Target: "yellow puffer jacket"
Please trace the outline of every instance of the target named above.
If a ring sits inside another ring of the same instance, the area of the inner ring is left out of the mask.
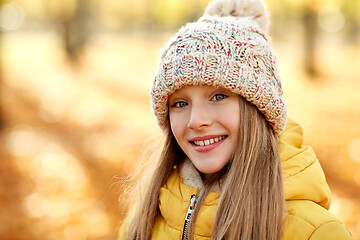
[[[330,205],[330,190],[325,180],[325,176],[313,150],[309,147],[302,148],[302,131],[300,126],[291,120],[289,120],[286,128],[279,138],[279,147],[283,168],[284,187],[287,211],[283,240],[302,240],[309,239],[314,240],[318,239],[335,240],[343,240],[352,239],[351,235],[343,224],[333,215],[327,210]],[[190,181],[187,175],[185,180],[182,169],[177,168],[173,172],[164,185],[160,190],[159,205],[160,213],[156,219],[152,236],[152,239],[181,239],[184,227],[185,217],[189,208],[191,196],[196,194],[198,188],[186,183]],[[201,208],[195,224],[194,240],[200,240],[211,239],[211,232],[215,213],[219,198],[219,192],[211,191],[205,200],[204,204]],[[120,230],[119,239],[125,239],[123,235],[126,230],[127,221]]]

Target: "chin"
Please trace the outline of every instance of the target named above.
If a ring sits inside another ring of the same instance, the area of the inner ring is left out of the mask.
[[[207,166],[202,166],[196,165],[194,164],[198,171],[200,171],[202,173],[207,174],[211,174],[219,172],[224,166],[215,166],[211,168],[210,168]]]

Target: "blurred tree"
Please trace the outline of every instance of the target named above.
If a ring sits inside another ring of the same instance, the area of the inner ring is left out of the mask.
[[[303,0],[299,1],[287,0],[283,0],[285,1],[273,2],[276,6],[274,12],[279,16],[285,16],[286,19],[290,19],[295,17],[296,21],[301,23],[303,27],[304,31],[303,36],[303,64],[304,70],[309,77],[313,77],[318,74],[318,70],[316,66],[316,51],[317,49],[316,40],[318,36],[318,23],[317,18],[322,5],[326,0]],[[290,24],[288,20],[286,24]]]
[[[154,7],[158,1],[156,0],[149,0],[145,1],[133,1],[132,6],[135,12],[139,13],[141,17],[140,16],[140,21],[144,21],[142,23],[146,28],[151,27],[153,27],[156,23],[156,19],[153,13],[154,9]],[[138,7],[143,6],[140,8]],[[138,10],[141,9],[140,11]]]
[[[92,16],[91,6],[92,0],[68,0],[60,2],[53,0],[45,2],[47,9],[49,17],[55,20],[60,25],[59,29],[61,36],[65,52],[69,60],[74,63],[78,62],[81,55],[86,44],[89,42],[91,34]]]
[[[2,80],[3,82],[2,75],[2,32],[0,29],[0,93],[1,95],[2,87]],[[2,107],[2,101],[0,101],[0,132],[3,128],[4,124],[4,117]],[[4,2],[3,0],[0,0],[0,10]]]
[[[118,18],[127,18],[127,22],[124,27],[128,29],[134,27],[149,30],[160,29],[172,29],[177,28],[182,25],[189,21],[195,20],[201,16],[205,7],[210,0],[199,0],[195,1],[191,0],[169,0],[165,1],[161,0],[136,0],[126,3],[128,10],[128,14],[119,15]],[[132,13],[130,16],[129,12]]]
[[[360,1],[350,0],[348,0],[344,2],[343,6],[343,10],[346,16],[346,20],[348,28],[347,29],[347,36],[348,40],[352,43],[358,43],[359,38],[360,34],[360,14],[359,16],[360,8]]]
[[[76,5],[74,13],[69,19],[65,19],[61,22],[63,29],[62,35],[65,48],[67,55],[71,61],[76,62],[78,61],[84,47],[89,40],[90,36],[90,22],[91,14],[89,6],[89,0],[76,0]]]
[[[313,8],[311,4],[307,3],[306,3],[304,7],[303,21],[305,32],[305,40],[304,42],[305,46],[304,65],[306,73],[311,76],[316,76],[317,74],[316,63],[315,65],[316,59],[316,41],[318,29],[317,24],[317,13],[315,9]]]

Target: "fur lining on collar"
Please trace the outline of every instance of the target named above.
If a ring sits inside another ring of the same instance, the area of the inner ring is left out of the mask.
[[[183,162],[181,170],[181,174],[183,181],[184,184],[191,187],[199,187],[199,188],[203,187],[204,184],[200,174],[199,172],[193,164],[187,157]]]
[[[197,187],[202,188],[204,185],[204,183],[199,172],[193,164],[190,159],[186,158],[183,162],[181,168],[181,176],[184,184],[191,187]],[[211,187],[211,191],[218,192],[220,192],[220,183],[216,183]]]

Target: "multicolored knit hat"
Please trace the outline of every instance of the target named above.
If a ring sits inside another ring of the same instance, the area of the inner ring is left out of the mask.
[[[278,72],[275,55],[272,50],[266,33],[269,21],[267,10],[262,0],[215,0],[209,4],[204,15],[196,22],[185,25],[178,32],[164,47],[160,62],[160,67],[155,77],[152,88],[152,105],[159,124],[164,129],[168,124],[168,97],[177,90],[187,85],[207,85],[224,88],[239,95],[256,106],[264,115],[273,128],[274,132],[278,135],[285,127],[287,114],[287,108],[282,95],[281,79]]]

